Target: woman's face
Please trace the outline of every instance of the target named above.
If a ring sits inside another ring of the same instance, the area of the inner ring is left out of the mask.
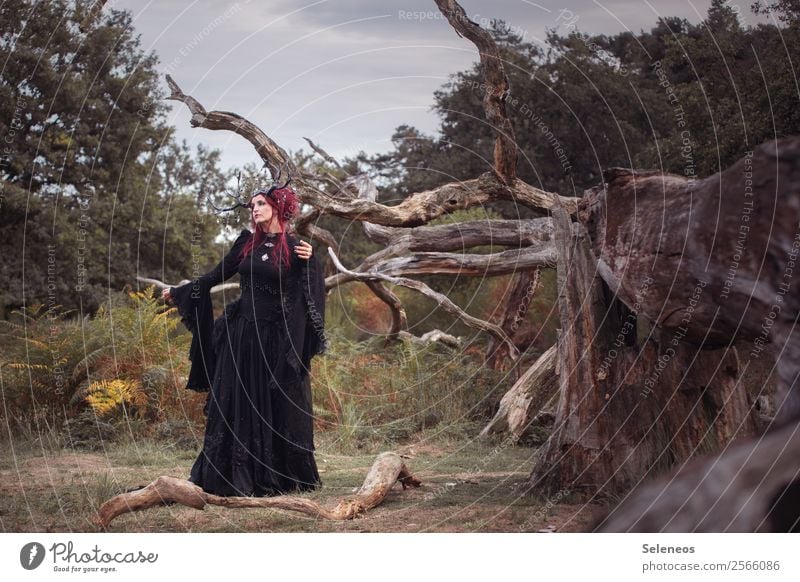
[[[265,227],[269,225],[273,217],[273,207],[268,203],[263,195],[258,195],[251,200],[251,215],[253,220],[256,225]]]

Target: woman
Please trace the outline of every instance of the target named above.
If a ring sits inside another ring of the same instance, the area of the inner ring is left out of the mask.
[[[314,457],[313,418],[309,373],[311,357],[325,351],[324,320],[325,295],[324,278],[310,244],[298,240],[287,227],[300,206],[294,192],[286,186],[257,191],[250,200],[253,232],[243,230],[222,262],[210,272],[185,285],[164,290],[163,297],[175,303],[184,323],[193,335],[190,357],[192,362],[187,388],[210,391],[206,407],[207,421],[203,449],[192,468],[189,480],[209,493],[224,496],[263,496],[316,488],[321,484]],[[228,305],[223,315],[213,322],[210,288],[238,273],[240,277],[241,297]]]

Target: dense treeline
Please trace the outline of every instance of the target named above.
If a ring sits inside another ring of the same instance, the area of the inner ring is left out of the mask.
[[[142,52],[128,12],[106,8],[92,23],[86,2],[10,0],[0,6],[0,125],[2,137],[0,231],[2,294],[0,298],[0,316],[7,317],[12,309],[39,303],[93,312],[110,293],[136,281],[136,274],[160,275],[174,281],[187,276],[187,257],[191,257],[203,268],[208,265],[219,223],[204,211],[203,195],[221,190],[226,178],[218,166],[219,153],[201,148],[194,152],[174,140],[174,130],[165,122],[165,106],[155,55]]]

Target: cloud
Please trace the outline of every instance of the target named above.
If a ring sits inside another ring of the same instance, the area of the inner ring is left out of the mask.
[[[434,134],[439,121],[430,110],[434,93],[452,74],[468,68],[479,58],[473,44],[457,35],[439,13],[433,0],[372,1],[368,0],[273,0],[267,3],[254,0],[199,1],[173,0],[143,4],[134,0],[117,0],[112,6],[132,11],[145,48],[160,55],[162,71],[171,73],[186,92],[198,98],[207,108],[234,111],[249,118],[290,151],[306,146],[302,136],[316,137],[334,156],[363,149],[374,152],[385,150],[393,129],[404,122]],[[491,18],[503,19],[528,41],[542,41],[546,29],[560,26],[559,11],[567,9],[578,17],[577,28],[590,33],[609,33],[652,28],[658,15],[678,15],[697,23],[705,14],[711,1],[644,0],[640,1],[544,0],[462,0],[467,16],[486,26]],[[257,160],[252,147],[238,136],[189,128],[186,108],[176,105],[171,118],[180,137],[223,149],[223,163],[230,166]],[[742,2],[743,13],[750,9]]]

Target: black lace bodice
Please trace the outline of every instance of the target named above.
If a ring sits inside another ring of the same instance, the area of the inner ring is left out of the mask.
[[[251,320],[275,320],[285,312],[284,298],[299,293],[299,259],[294,252],[294,248],[298,242],[292,235],[288,235],[287,240],[290,256],[290,264],[289,268],[282,264],[278,265],[272,253],[277,242],[277,236],[268,236],[266,241],[256,248],[243,260],[239,264],[237,270],[240,276],[241,297],[240,314]]]
[[[204,391],[211,385],[216,357],[213,342],[215,324],[213,320],[210,288],[239,273],[242,298],[228,304],[216,327],[224,330],[228,321],[238,317],[251,321],[270,321],[280,325],[282,330],[288,336],[286,360],[299,377],[308,373],[311,357],[327,350],[327,339],[324,332],[325,294],[324,274],[315,254],[310,260],[300,259],[293,250],[300,241],[293,235],[287,234],[290,266],[278,265],[271,253],[264,259],[269,248],[267,243],[278,244],[277,236],[270,237],[244,259],[240,258],[243,248],[254,234],[244,229],[228,253],[216,267],[192,282],[171,289],[171,295],[184,323],[193,335],[190,357],[192,364],[187,384],[190,389]]]

